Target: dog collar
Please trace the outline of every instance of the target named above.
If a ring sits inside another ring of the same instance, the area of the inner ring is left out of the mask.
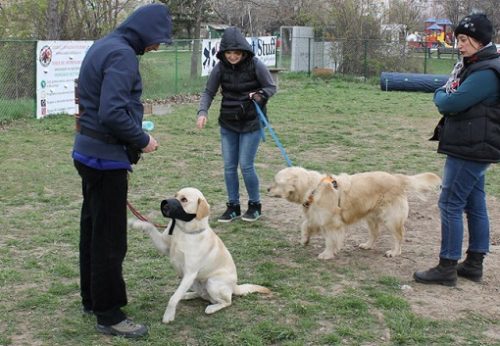
[[[314,196],[316,192],[315,188],[308,197],[307,200],[301,205],[305,208],[308,209],[314,201]],[[322,178],[320,182],[326,182],[332,184],[333,188],[337,190],[338,190],[338,184],[336,180],[332,177],[331,176],[327,176],[323,178]],[[338,207],[340,208],[341,201],[340,194],[339,196],[338,203]]]
[[[169,228],[168,233],[170,235],[172,235],[175,227],[176,221],[176,219],[172,219],[172,222]],[[181,231],[186,234],[199,234],[206,230],[206,228],[203,228],[203,229],[192,232],[186,232],[182,230]]]

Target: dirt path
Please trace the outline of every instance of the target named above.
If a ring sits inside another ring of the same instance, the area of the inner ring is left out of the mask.
[[[440,242],[440,219],[437,205],[438,193],[429,196],[426,202],[410,198],[410,213],[406,225],[407,232],[401,256],[389,260],[383,256],[393,243],[391,237],[386,230],[377,242],[377,248],[373,250],[360,250],[356,245],[364,241],[367,236],[367,231],[364,225],[352,226],[348,233],[343,250],[334,260],[340,264],[347,264],[355,258],[357,262],[366,267],[372,268],[373,272],[396,277],[401,280],[403,293],[412,307],[413,311],[417,314],[436,319],[452,319],[461,318],[471,312],[489,318],[500,319],[500,239],[500,202],[492,198],[488,198],[488,203],[491,228],[491,242],[490,253],[485,259],[483,281],[479,284],[460,278],[456,287],[452,288],[436,285],[428,285],[418,284],[413,281],[412,276],[415,270],[427,269],[437,264]],[[279,231],[296,230],[289,234],[290,240],[299,246],[301,211],[299,206],[280,199],[265,197],[263,203],[269,217],[265,220]],[[323,240],[315,237],[310,244],[312,255],[317,256],[323,249]],[[489,331],[493,337],[500,339],[500,330]],[[464,251],[467,239],[467,230],[465,230]]]

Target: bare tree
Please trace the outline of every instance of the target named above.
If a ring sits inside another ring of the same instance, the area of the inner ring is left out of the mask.
[[[46,14],[46,20],[48,32],[46,38],[50,40],[57,40],[61,39],[68,19],[69,5],[69,1],[49,0],[47,9]]]
[[[195,38],[193,45],[193,51],[191,59],[191,77],[196,77],[198,73],[198,62],[200,58],[200,37],[202,21],[206,20],[211,15],[211,6],[209,0],[159,0],[168,5],[172,15],[174,23],[174,34],[183,32],[178,28],[180,27],[188,33],[188,38]]]
[[[476,12],[480,12],[485,13],[492,22],[493,25],[496,30],[497,36],[500,31],[500,8],[497,0],[445,0],[442,5],[444,14],[453,24],[453,28],[457,27],[459,20],[464,16]]]
[[[419,6],[419,1],[415,0],[394,0],[390,5],[386,12],[387,18],[388,23],[402,24],[405,26],[404,31],[404,37],[406,37],[409,33],[417,30],[421,25],[422,21],[422,17],[421,12]]]

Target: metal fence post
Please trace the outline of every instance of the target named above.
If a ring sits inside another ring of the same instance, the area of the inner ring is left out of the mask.
[[[364,40],[364,77],[365,81],[367,80],[368,76],[368,64],[367,60],[368,52],[368,40]]]
[[[174,42],[175,56],[175,94],[177,94],[179,90],[178,87],[178,72],[179,68],[178,64],[179,60],[178,55],[178,46],[176,41]]]
[[[312,55],[311,46],[311,38],[309,38],[308,41],[308,76],[312,75],[311,74],[311,59]]]
[[[427,58],[429,54],[430,56],[430,48],[427,47],[427,43],[425,40],[424,43],[424,74],[427,74]]]

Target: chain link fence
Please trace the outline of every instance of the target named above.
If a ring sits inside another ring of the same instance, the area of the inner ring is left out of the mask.
[[[36,41],[13,41],[0,41],[0,119],[11,119],[23,117],[27,114],[34,114],[36,95],[35,79],[36,75],[35,69],[36,69],[35,57]]]
[[[396,72],[427,73],[448,73],[456,62],[458,57],[458,51],[452,48],[438,47],[433,47],[426,42],[413,42],[411,46],[406,42],[379,40],[339,40],[331,41],[319,39],[295,37],[287,42],[282,42],[279,63],[280,67],[290,71],[302,71],[320,76],[335,74],[340,74],[344,76],[359,77],[364,79],[379,78],[381,73],[385,71]],[[302,41],[298,46],[292,40]]]
[[[439,54],[438,48],[409,47],[406,42],[389,42],[381,40],[343,40],[331,41],[306,38],[299,50],[292,48],[293,42],[284,40],[277,48],[275,70],[306,73],[321,76],[340,75],[363,79],[378,78],[383,71],[425,73],[448,73],[456,61],[457,57],[453,49],[450,54]],[[201,76],[203,54],[201,40],[176,40],[172,46],[161,46],[160,51],[148,53],[140,57],[140,67],[143,80],[143,98],[145,102],[168,102],[169,98],[179,95],[200,93],[204,88],[207,78]],[[0,41],[0,124],[6,120],[35,115],[36,99],[36,41]],[[436,72],[436,68],[442,69]]]

